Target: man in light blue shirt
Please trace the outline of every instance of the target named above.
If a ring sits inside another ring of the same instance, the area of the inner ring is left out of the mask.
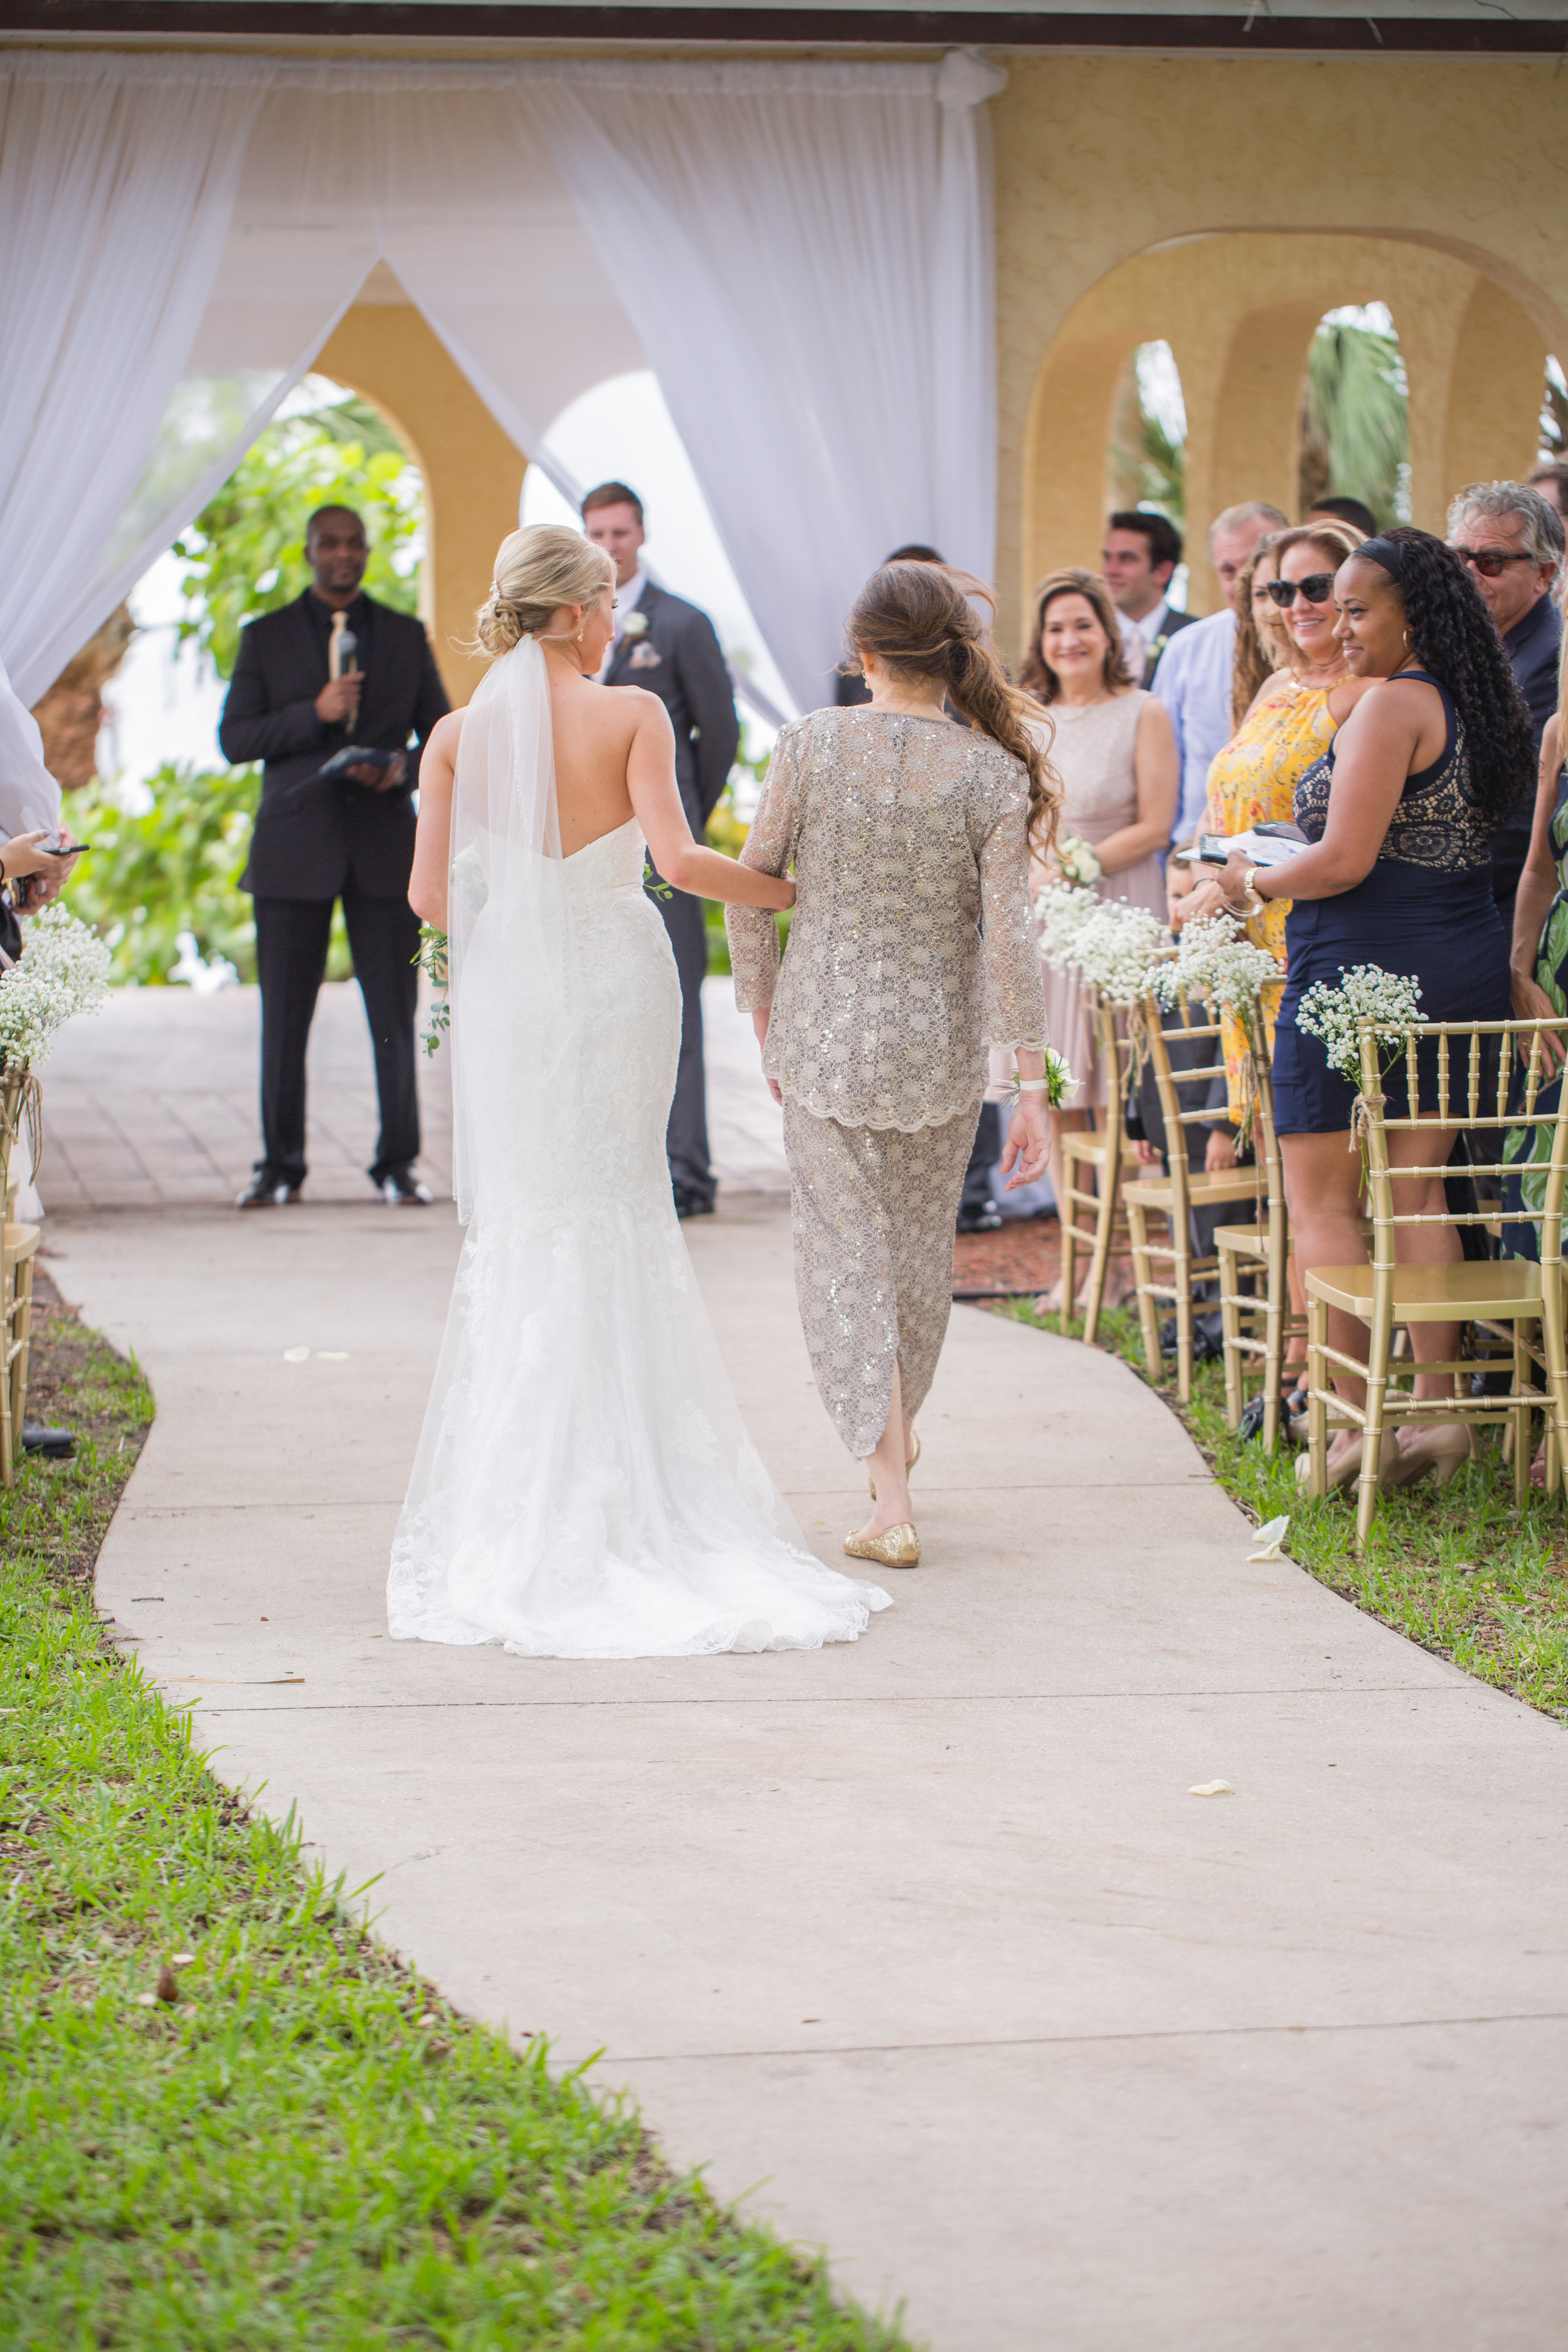
[[[1170,711],[1181,765],[1181,793],[1172,842],[1178,845],[1193,839],[1205,806],[1209,764],[1232,736],[1232,680],[1236,635],[1234,605],[1239,577],[1264,536],[1288,526],[1287,518],[1272,506],[1259,500],[1231,507],[1215,519],[1209,534],[1210,557],[1226,600],[1225,608],[1173,636],[1160,662],[1152,689]]]

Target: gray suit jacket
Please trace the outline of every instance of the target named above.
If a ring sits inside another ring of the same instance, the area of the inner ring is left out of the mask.
[[[666,704],[675,734],[677,778],[692,831],[699,839],[725,787],[739,744],[741,729],[726,666],[710,620],[700,608],[647,582],[631,620],[643,615],[647,628],[637,634],[622,634],[605,678],[607,686],[637,686],[654,693]]]

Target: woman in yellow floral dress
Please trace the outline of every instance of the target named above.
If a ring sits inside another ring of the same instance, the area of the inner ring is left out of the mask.
[[[1251,576],[1251,614],[1267,600],[1275,629],[1258,626],[1265,644],[1280,642],[1278,624],[1283,623],[1285,664],[1264,680],[1229,741],[1211,763],[1204,831],[1231,836],[1264,823],[1291,822],[1295,784],[1324,750],[1371,682],[1352,679],[1331,633],[1336,616],[1332,597],[1334,572],[1363,536],[1352,526],[1335,523],[1286,530],[1261,543]],[[1248,938],[1284,961],[1288,900],[1273,899],[1246,927]],[[1239,1023],[1226,1015],[1223,1040],[1227,1077],[1227,1107],[1232,1123],[1239,1122],[1244,1039]],[[1223,903],[1217,886],[1196,870],[1192,887],[1171,907],[1173,924],[1218,911]],[[1235,1165],[1236,1143],[1220,1129],[1211,1139],[1208,1164],[1213,1171]],[[1247,634],[1244,626],[1238,638],[1238,668]]]

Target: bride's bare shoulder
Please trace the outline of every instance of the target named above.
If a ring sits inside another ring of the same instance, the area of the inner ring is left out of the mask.
[[[643,688],[630,686],[595,687],[602,706],[608,706],[603,712],[604,722],[621,739],[628,740],[647,725],[670,731],[668,709],[659,697]]]

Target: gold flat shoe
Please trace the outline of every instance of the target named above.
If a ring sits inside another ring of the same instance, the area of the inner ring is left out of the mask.
[[[914,1524],[906,1522],[875,1536],[847,1535],[844,1541],[844,1552],[850,1557],[873,1561],[888,1569],[913,1569],[920,1564],[921,1555],[920,1539]]]
[[[910,1433],[913,1440],[914,1452],[909,1456],[906,1465],[906,1478],[917,1465],[921,1456],[921,1448],[919,1433],[911,1429]],[[876,1498],[876,1491],[873,1478],[868,1475],[868,1488],[873,1503]]]

